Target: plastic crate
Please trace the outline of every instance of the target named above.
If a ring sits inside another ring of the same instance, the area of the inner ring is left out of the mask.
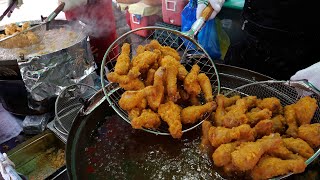
[[[189,0],[162,0],[162,7],[163,21],[166,23],[181,26],[181,13],[185,6],[187,5],[188,1]]]
[[[176,37],[178,36],[176,35],[171,33],[169,34],[168,32],[160,30],[156,30],[154,34],[154,38],[157,39],[158,39],[159,43],[163,45],[169,46],[174,48],[178,48],[179,46],[182,42],[181,38]],[[174,30],[181,31],[181,27],[180,26],[176,26],[171,24],[169,24],[162,22],[158,22],[154,24],[156,25],[155,26],[163,27],[168,28]],[[176,39],[178,38],[178,40]]]
[[[130,14],[130,27],[131,29],[135,29],[148,26],[151,26],[155,25],[156,22],[161,21],[161,17],[157,16],[159,15],[143,16],[134,14]],[[149,36],[151,32],[147,30],[141,30],[134,32],[134,33],[140,36],[145,37]]]

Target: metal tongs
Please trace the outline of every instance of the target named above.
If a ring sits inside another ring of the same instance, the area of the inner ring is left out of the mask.
[[[2,21],[3,18],[7,15],[9,17],[10,17],[13,11],[16,7],[18,2],[17,0],[13,0],[6,10],[4,12],[0,17],[0,21]]]

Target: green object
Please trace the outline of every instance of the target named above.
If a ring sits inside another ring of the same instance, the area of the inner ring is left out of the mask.
[[[15,163],[15,167],[16,171],[24,175],[29,179],[44,179],[49,176],[63,166],[57,168],[52,161],[48,156],[54,153],[60,149],[64,149],[65,145],[57,138],[55,136],[52,132],[48,131],[47,131],[35,136],[19,145],[10,151],[8,153],[8,157]]]
[[[235,9],[242,10],[244,5],[245,0],[226,0],[223,6],[223,8],[230,8]]]

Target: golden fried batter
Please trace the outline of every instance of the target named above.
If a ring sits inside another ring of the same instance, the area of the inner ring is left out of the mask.
[[[158,114],[149,109],[144,109],[139,117],[134,118],[131,120],[131,124],[134,129],[142,129],[144,126],[144,128],[155,129],[159,127],[161,123],[161,122],[160,118]]]
[[[219,118],[223,118],[221,120],[222,126],[230,128],[240,126],[238,125],[244,124],[248,122],[248,118],[245,114],[248,108],[247,100],[243,98],[244,99],[241,99],[237,100],[236,104],[232,106],[230,106],[230,110],[222,117]]]
[[[223,98],[224,101],[224,108],[226,108],[230,106],[235,104],[238,99],[240,99],[240,96],[236,95],[237,96],[233,96],[229,98],[224,96],[223,95],[224,99]]]
[[[255,180],[263,180],[282,175],[285,175],[291,172],[295,174],[302,173],[305,169],[307,165],[306,165],[304,161],[300,159],[288,160],[283,160],[279,158],[267,156],[263,156],[260,160],[258,164],[253,169],[251,173],[251,177]]]
[[[180,95],[177,88],[177,83],[178,67],[176,65],[172,64],[167,64],[166,69],[166,81],[167,95],[170,101],[177,102],[178,99],[180,99]]]
[[[297,121],[298,125],[309,124],[310,124],[311,121],[318,106],[317,104],[317,100],[314,98],[309,97],[311,96],[307,96],[300,99],[299,100],[295,105],[294,107],[296,114]]]
[[[276,116],[270,119],[273,121],[273,132],[276,132],[282,134],[285,132],[285,128],[286,120],[284,117],[285,116],[279,115]]]
[[[235,127],[231,129],[223,127],[214,127],[214,126],[210,128],[209,133],[208,132],[210,142],[213,147],[218,147],[222,144],[228,143],[234,141],[252,141],[256,138],[254,137],[255,133],[254,130],[248,125],[246,124],[244,124],[237,127]]]
[[[284,111],[284,116],[286,120],[286,124],[288,125],[288,129],[286,130],[286,134],[287,134],[295,138],[297,137],[298,126],[297,124],[296,115],[295,111],[294,104],[293,105],[289,105],[285,106]]]
[[[148,102],[148,104],[152,110],[156,111],[161,103],[163,102],[164,98],[164,87],[163,82],[165,75],[165,69],[164,67],[160,67],[155,73],[154,78],[154,85],[152,86],[154,90],[156,93],[152,95],[150,95],[146,97]]]
[[[260,159],[263,154],[267,152],[274,147],[278,145],[281,141],[281,139],[279,134],[271,134],[271,135],[263,137],[262,139],[259,139],[255,142],[246,142],[240,145],[236,150],[231,153],[232,158],[232,162],[239,170],[244,171],[250,170],[254,168]]]
[[[139,79],[137,78],[131,79],[126,75],[120,75],[114,72],[112,72],[107,74],[107,78],[110,82],[119,83],[119,86],[126,90],[140,90],[144,88],[145,86],[143,82]]]
[[[145,46],[145,49],[149,51],[153,51],[153,50],[157,49],[161,51],[163,57],[169,55],[173,57],[178,61],[180,61],[180,56],[178,52],[174,49],[168,46],[161,46],[161,44],[156,40],[151,40],[150,43]]]
[[[260,137],[271,135],[269,134],[273,133],[273,121],[268,119],[260,121],[255,125],[254,129],[256,134],[255,136],[258,138],[262,138]]]
[[[186,91],[190,94],[197,95],[200,93],[201,89],[201,88],[198,81],[198,76],[200,69],[200,68],[196,63],[192,68],[191,70],[184,80],[184,87]]]
[[[234,143],[229,143],[220,145],[214,152],[212,155],[213,160],[215,165],[219,167],[225,166],[233,162],[232,161],[231,153],[236,150],[236,147],[241,143],[239,142],[232,142]]]
[[[204,95],[206,102],[214,101],[213,100],[212,87],[210,81],[210,80],[207,76],[206,74],[202,73],[201,72],[198,76],[198,81],[200,85],[202,91]]]
[[[314,150],[310,147],[308,143],[307,143],[303,140],[299,138],[295,139],[291,137],[292,138],[284,138],[283,141],[286,148],[295,153],[297,153],[303,157],[308,159],[309,158],[314,154]]]
[[[116,64],[114,70],[114,72],[120,75],[127,75],[128,71],[129,73],[130,63],[130,44],[126,43],[124,43],[121,49],[121,54],[118,56]]]
[[[208,152],[212,147],[210,142],[209,139],[209,131],[212,126],[211,122],[206,120],[202,123],[202,134],[200,147],[204,152]]]
[[[190,106],[183,109],[182,108],[181,115],[181,122],[184,124],[192,124],[203,118],[203,117],[205,114],[206,113],[211,113],[215,108],[216,110],[216,104],[213,100],[212,102],[209,102],[203,105],[197,106]]]
[[[320,125],[319,123],[315,123],[313,124],[306,124],[299,127],[298,132],[298,137],[306,141],[311,147],[315,148],[320,146]]]
[[[255,112],[247,112],[246,115],[248,118],[248,123],[252,126],[256,125],[260,120],[268,119],[271,118],[272,114],[272,113],[269,109],[265,108],[265,109]],[[257,109],[255,108],[252,110],[256,111]]]
[[[122,95],[119,101],[119,106],[123,109],[128,111],[136,107],[141,103],[143,103],[145,97],[155,94],[155,92],[152,88],[151,86],[150,86],[138,91],[125,91]]]
[[[279,113],[282,107],[279,99],[274,97],[269,97],[271,98],[265,98],[257,104],[257,108],[258,107],[262,109],[266,109],[265,108],[270,110],[271,111],[273,112],[271,113]]]
[[[131,78],[136,78],[140,76],[142,74],[140,73],[146,72],[150,69],[155,62],[157,62],[158,56],[158,54],[148,51],[146,51],[138,55],[132,59],[132,66],[130,70],[129,71],[128,76]]]
[[[147,76],[145,82],[145,86],[149,86],[153,85],[154,79],[154,75],[156,71],[157,70],[151,69],[150,68],[147,74]]]
[[[180,113],[182,108],[178,105],[171,101],[168,102],[160,105],[158,109],[158,112],[164,122],[165,120],[169,126],[169,131],[172,137],[177,139],[181,138],[182,134],[182,126],[180,117]]]

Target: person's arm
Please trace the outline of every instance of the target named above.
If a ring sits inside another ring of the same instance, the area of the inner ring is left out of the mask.
[[[211,19],[215,18],[215,17],[220,11],[225,1],[226,0],[198,0],[197,13],[197,19],[199,18],[202,12],[207,6],[210,3],[212,7],[214,10],[209,19]]]
[[[59,3],[64,2],[65,4],[63,11],[67,11],[80,6],[85,5],[87,4],[88,0],[59,0]]]
[[[299,71],[289,79],[293,80],[301,80],[305,79],[307,80],[314,86],[318,89],[320,90],[320,62],[314,64],[313,65]]]

